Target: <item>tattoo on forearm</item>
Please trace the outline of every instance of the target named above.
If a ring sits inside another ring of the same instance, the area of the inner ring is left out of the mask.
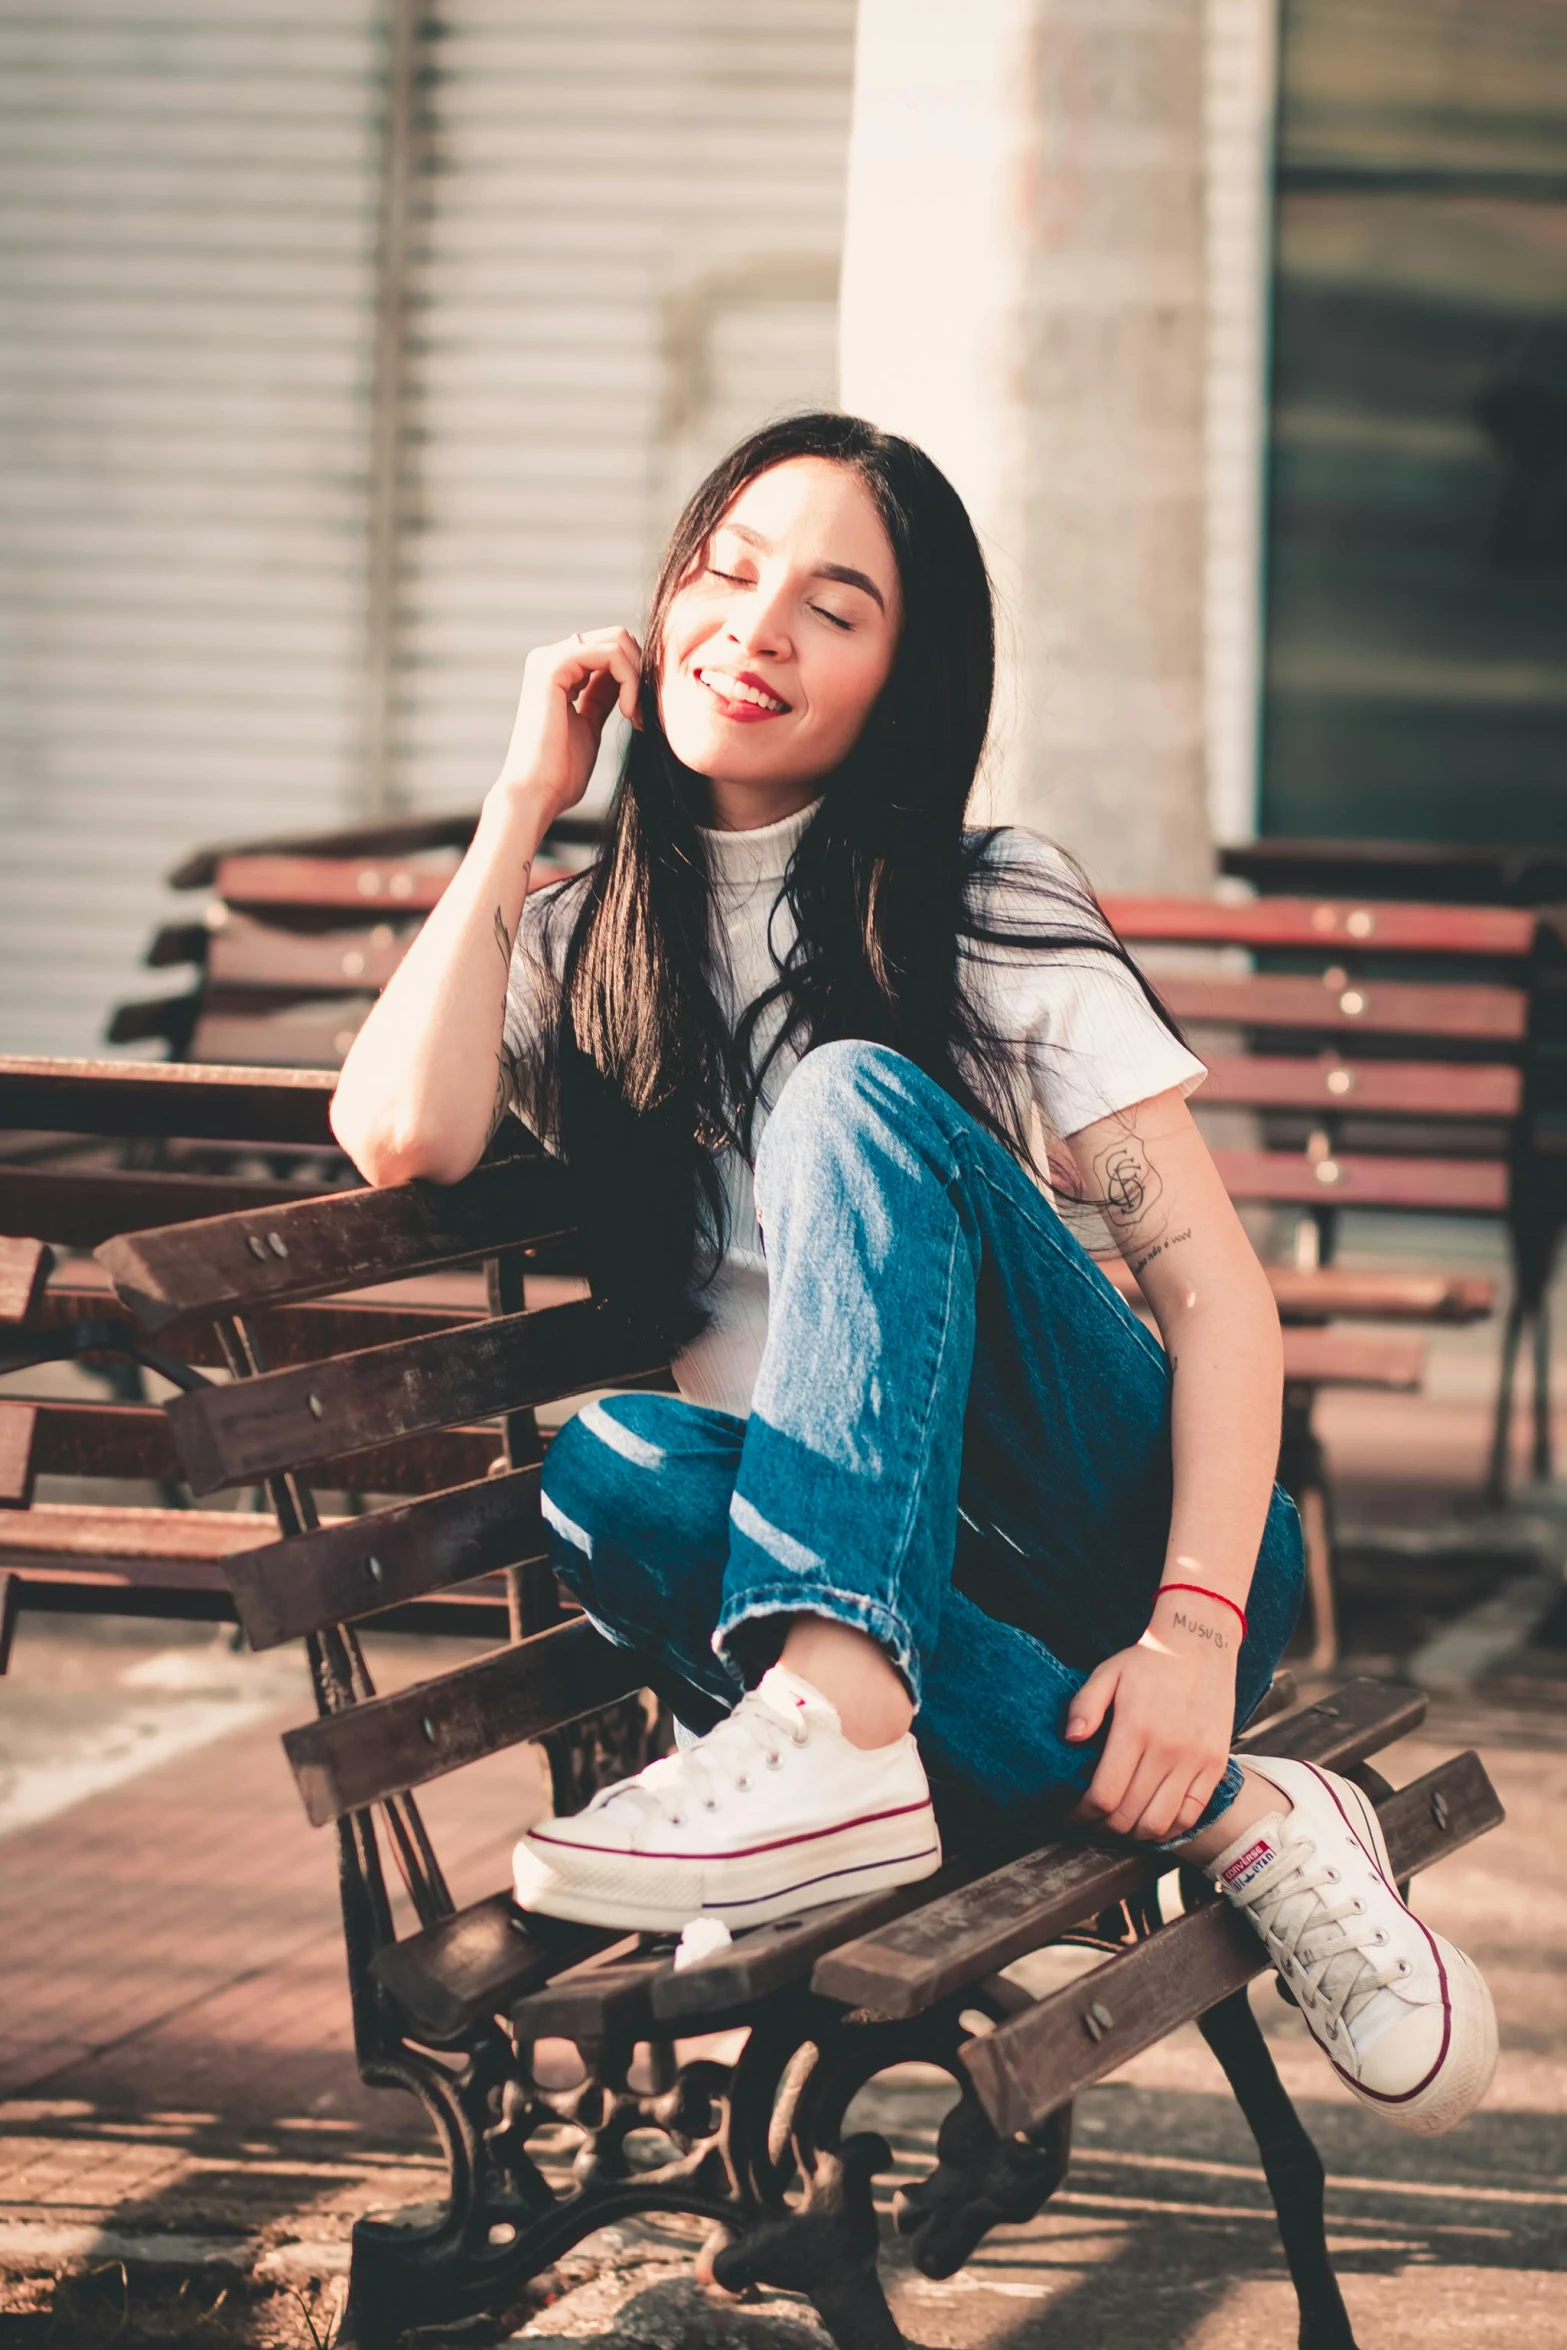
[[[519,1056],[511,1051],[503,1044],[497,1052],[497,1083],[494,1103],[487,1140],[492,1140],[499,1131],[506,1116],[520,1097],[521,1060]]]
[[[1192,1235],[1192,1228],[1188,1228],[1163,1240],[1133,1262],[1131,1269],[1135,1277],[1159,1256],[1189,1240]]]
[[[1191,1617],[1183,1610],[1177,1610],[1173,1617],[1174,1626],[1192,1633],[1196,1637],[1212,1644],[1219,1653],[1226,1652],[1230,1644],[1230,1637],[1221,1630]]]

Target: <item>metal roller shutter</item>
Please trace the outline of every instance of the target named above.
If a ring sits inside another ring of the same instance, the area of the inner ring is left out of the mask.
[[[366,458],[376,234],[382,33],[374,0],[6,0],[0,27],[0,1050],[92,1051],[111,1001],[148,985],[136,962],[163,901],[160,874],[194,837],[333,819],[353,806],[361,751]]]
[[[636,621],[667,521],[701,471],[741,431],[784,406],[836,400],[836,310],[853,52],[854,0],[756,0],[745,11],[703,0],[446,0],[425,32],[406,360],[394,786],[397,799],[418,806],[473,802],[495,776],[528,648],[589,626]]]

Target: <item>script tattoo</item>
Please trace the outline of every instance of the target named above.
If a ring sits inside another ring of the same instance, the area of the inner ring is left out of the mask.
[[[1176,1610],[1173,1619],[1175,1627],[1188,1631],[1198,1638],[1212,1644],[1219,1653],[1225,1652],[1230,1644],[1228,1636],[1220,1630],[1190,1617],[1184,1610]]]
[[[1147,1265],[1170,1249],[1177,1247],[1191,1238],[1191,1226],[1171,1236],[1159,1243],[1133,1262],[1131,1269],[1134,1275],[1140,1275]]]

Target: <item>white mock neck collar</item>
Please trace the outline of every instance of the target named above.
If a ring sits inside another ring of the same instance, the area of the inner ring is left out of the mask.
[[[793,814],[765,826],[744,830],[699,828],[713,877],[739,889],[783,879],[791,856],[822,802],[819,798]]]

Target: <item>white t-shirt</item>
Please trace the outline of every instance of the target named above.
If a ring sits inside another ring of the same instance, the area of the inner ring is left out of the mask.
[[[1046,1132],[1063,1140],[1089,1124],[1166,1090],[1193,1091],[1206,1074],[1203,1064],[1165,1029],[1122,964],[1092,948],[1044,955],[1036,950],[970,945],[964,950],[964,985],[994,1033],[1014,1044]],[[790,856],[815,812],[815,805],[777,823],[746,832],[703,831],[713,882],[712,984],[730,1027],[773,980],[794,936],[789,909],[778,898]],[[721,1154],[729,1245],[702,1302],[710,1320],[672,1365],[679,1391],[691,1401],[747,1415],[767,1330],[767,1278],[748,1162],[735,1150]],[[520,1085],[515,1109],[536,1125],[527,1072],[537,1064],[540,966],[558,976],[575,917],[576,891],[556,910],[556,891],[544,890],[527,899],[512,960],[504,1035]],[[1061,854],[1036,835],[1013,827],[999,837],[996,851],[1019,888],[1000,925],[1042,932],[1085,928],[1081,913],[1061,897],[1076,886]],[[754,1142],[798,1055],[786,1046],[771,1065],[754,1124]],[[784,1017],[780,1006],[764,1019],[754,1050],[764,1052]]]

